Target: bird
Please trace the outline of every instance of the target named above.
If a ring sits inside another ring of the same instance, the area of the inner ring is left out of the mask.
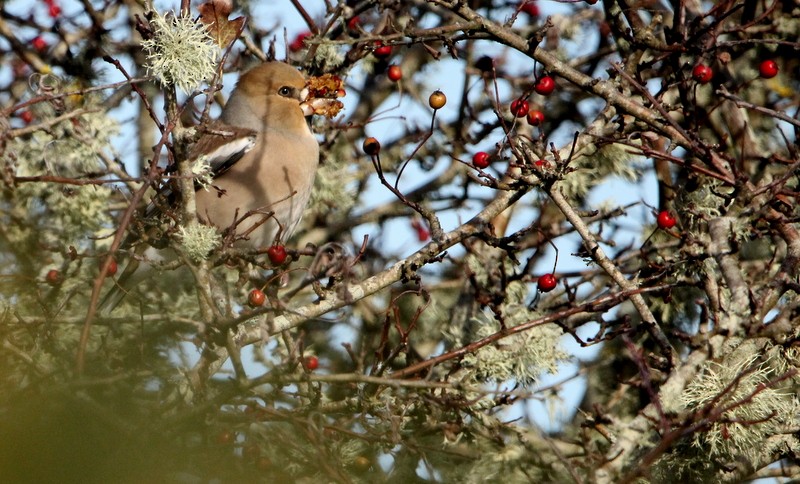
[[[198,189],[195,194],[198,221],[222,230],[234,229],[237,248],[255,249],[288,240],[299,224],[311,194],[319,161],[319,144],[305,117],[321,112],[313,96],[310,100],[306,77],[297,69],[284,62],[272,61],[258,65],[242,74],[217,120],[201,131],[201,135],[189,151],[188,160],[196,160],[203,156],[210,167],[213,178],[209,185]],[[136,256],[100,303],[101,314],[108,313],[116,307],[131,287],[144,278]],[[154,217],[159,209],[152,204],[145,210],[145,217]],[[149,248],[146,257],[164,258]],[[162,195],[161,200],[176,198]]]

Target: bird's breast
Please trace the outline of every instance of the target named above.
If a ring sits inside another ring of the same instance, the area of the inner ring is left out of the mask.
[[[238,162],[222,175],[206,190],[197,192],[198,217],[222,229],[235,227],[237,234],[247,236],[249,240],[238,245],[261,247],[271,245],[278,231],[282,241],[287,240],[299,223],[313,187],[319,156],[319,146],[313,135],[289,136],[276,132],[267,132],[260,135],[254,147]]]

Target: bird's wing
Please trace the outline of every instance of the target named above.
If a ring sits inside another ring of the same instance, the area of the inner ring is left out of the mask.
[[[204,156],[206,162],[210,167],[213,178],[219,176],[228,170],[246,154],[255,145],[257,134],[254,130],[226,125],[221,123],[214,123],[202,129],[202,134],[191,150],[189,156],[190,161]]]
[[[254,130],[226,125],[222,123],[217,122],[197,129],[202,130],[202,135],[189,151],[188,159],[194,161],[203,158],[203,162],[209,166],[210,175],[212,179],[216,178],[222,175],[243,158],[246,153],[252,149],[256,142],[257,134]],[[161,188],[156,196],[145,208],[143,216],[147,218],[156,216],[161,211],[159,207],[175,205],[173,183],[166,183]],[[177,172],[177,165],[173,164],[164,173],[169,175]],[[202,188],[200,184],[195,184],[195,190]]]

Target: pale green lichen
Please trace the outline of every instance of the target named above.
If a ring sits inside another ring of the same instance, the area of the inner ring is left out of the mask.
[[[559,340],[563,331],[550,323],[531,328],[504,338],[496,343],[487,345],[465,356],[462,361],[462,365],[476,381],[507,382],[514,381],[524,385],[537,381],[541,374],[546,372],[553,373],[557,371],[559,362],[566,361],[569,355],[560,348]],[[502,304],[501,309],[506,327],[514,327],[535,319],[538,315],[527,307],[524,302],[528,292],[528,286],[520,282],[511,282],[506,291],[506,301]],[[480,313],[472,322],[472,336],[474,340],[480,340],[496,333],[501,329],[500,324],[495,318],[486,313]]]
[[[780,441],[774,441],[769,438],[797,428],[800,405],[793,391],[769,384],[778,376],[769,361],[758,362],[761,355],[744,351],[734,351],[721,363],[709,362],[704,371],[690,382],[681,396],[682,403],[688,410],[700,410],[710,405],[716,410],[727,409],[711,420],[707,431],[695,433],[692,446],[702,449],[705,454],[713,458],[734,459],[746,458],[755,462],[760,454],[772,452],[769,446],[773,441],[777,445]]]
[[[309,209],[312,213],[328,217],[331,210],[343,214],[348,213],[357,200],[353,188],[357,173],[348,168],[349,155],[343,150],[349,150],[350,146],[337,145],[334,150],[319,167],[315,181],[315,186],[310,198]]]
[[[194,261],[198,262],[206,259],[209,253],[221,244],[221,239],[220,235],[214,227],[195,223],[188,226],[180,226],[178,236],[183,252]]]
[[[11,242],[25,244],[27,235],[35,234],[40,242],[56,244],[72,244],[84,248],[88,243],[87,236],[98,236],[101,228],[109,224],[108,203],[112,190],[105,185],[83,185],[43,183],[19,183],[13,193],[14,201],[11,216],[25,220],[26,224],[11,224],[8,231]],[[104,153],[113,159],[110,140],[118,132],[118,124],[101,112],[91,112],[52,126],[46,131],[36,131],[27,138],[16,138],[11,141],[7,153],[17,176],[53,176],[67,178],[80,178],[105,170],[100,155]]]
[[[188,94],[197,89],[202,82],[214,76],[219,50],[204,26],[188,17],[177,16],[170,14],[164,16],[156,12],[150,21],[154,31],[154,36],[141,42],[147,57],[147,70],[164,85],[174,85]]]
[[[195,182],[203,189],[206,190],[211,186],[214,176],[213,171],[207,160],[207,155],[202,155],[193,161],[190,169],[194,177]]]

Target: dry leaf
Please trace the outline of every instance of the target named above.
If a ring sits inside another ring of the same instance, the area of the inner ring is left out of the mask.
[[[221,48],[225,48],[237,38],[243,27],[245,20],[243,16],[229,21],[228,17],[234,8],[231,0],[209,0],[198,7],[200,14],[200,20],[205,24],[209,34],[217,43]]]

